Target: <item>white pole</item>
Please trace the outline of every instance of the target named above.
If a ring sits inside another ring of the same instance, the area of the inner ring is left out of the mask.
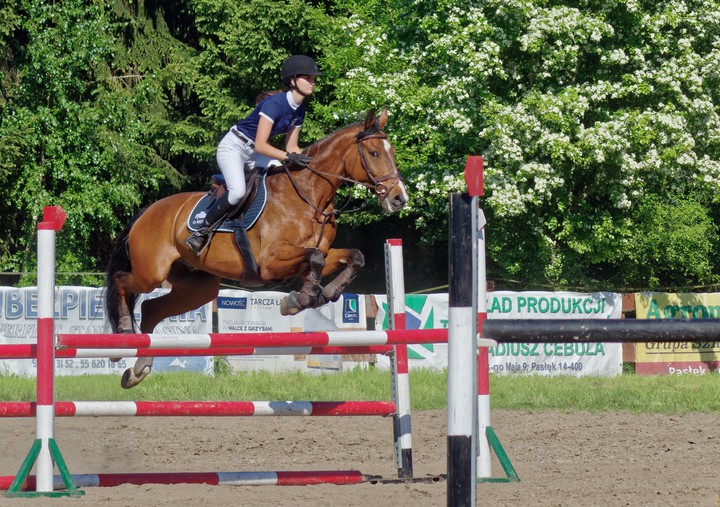
[[[391,358],[392,382],[392,395],[396,404],[397,412],[394,416],[394,426],[393,426],[398,474],[399,478],[413,478],[410,391],[409,371],[407,345],[401,344],[396,346]],[[388,318],[390,329],[406,329],[405,312],[405,298],[402,239],[387,239],[385,245],[385,255],[387,290],[388,306]]]
[[[489,361],[488,350],[487,346],[481,346],[478,351],[478,382],[477,386],[478,412],[478,447],[477,468],[478,478],[488,478],[492,476],[490,448],[486,434],[486,430],[490,425]],[[477,323],[480,336],[482,336],[482,326],[487,317],[487,290],[485,244],[485,228],[486,220],[482,209],[478,209],[477,255],[478,260],[477,267],[478,292],[477,303]]]

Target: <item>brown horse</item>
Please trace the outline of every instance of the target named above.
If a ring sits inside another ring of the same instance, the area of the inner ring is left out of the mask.
[[[264,212],[246,234],[257,262],[259,284],[298,278],[304,282],[299,292],[292,291],[283,301],[280,313],[291,314],[336,300],[364,265],[363,253],[355,249],[334,249],[330,247],[337,233],[333,203],[336,192],[343,182],[361,183],[374,192],[387,212],[399,211],[408,202],[408,195],[396,167],[394,151],[383,130],[388,119],[385,109],[378,118],[372,110],[363,122],[342,128],[309,147],[305,152],[314,159],[308,168],[294,168],[267,175],[267,202]],[[198,256],[184,243],[190,232],[187,227],[188,214],[204,193],[194,192],[169,196],[142,210],[117,238],[106,273],[106,303],[108,316],[114,332],[133,333],[133,311],[136,295],[150,292],[167,280],[173,287],[168,294],[142,302],[140,333],[151,333],[161,320],[193,310],[214,299],[218,294],[221,278],[243,281],[246,276],[245,265],[231,233],[216,233],[210,245]],[[139,358],[135,366],[124,373],[121,383],[125,389],[137,385],[151,370],[152,358]],[[345,268],[330,284],[321,287],[321,278],[340,269]]]

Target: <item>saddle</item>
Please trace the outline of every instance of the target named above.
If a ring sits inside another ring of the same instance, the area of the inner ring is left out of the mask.
[[[243,258],[246,273],[244,279],[245,283],[260,283],[260,278],[257,263],[251,249],[247,236],[246,231],[254,225],[265,207],[267,200],[266,184],[267,170],[263,168],[258,168],[246,174],[246,194],[228,214],[224,220],[213,232],[232,232],[235,243]],[[227,191],[224,178],[221,174],[211,176],[211,186],[207,193],[200,198],[188,216],[187,228],[191,231],[197,231],[202,227],[207,210],[211,207],[215,200],[220,197]]]

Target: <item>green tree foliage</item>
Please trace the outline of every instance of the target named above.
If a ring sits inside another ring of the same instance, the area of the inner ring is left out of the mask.
[[[2,61],[0,137],[0,173],[2,177],[2,206],[5,211],[0,226],[1,270],[34,271],[35,226],[45,205],[61,205],[68,215],[66,231],[59,239],[58,271],[82,271],[102,269],[114,232],[149,198],[155,198],[180,185],[182,177],[166,155],[153,128],[165,114],[167,79],[161,72],[163,66],[172,66],[177,43],[169,36],[164,47],[157,29],[149,33],[150,20],[138,24],[136,13],[119,3],[111,7],[102,2],[71,0],[55,3],[30,0],[18,0],[8,8],[15,16],[3,16],[0,48],[5,57]]]
[[[198,33],[198,43],[200,50],[192,60],[194,90],[198,98],[198,113],[213,131],[212,142],[202,148],[214,158],[216,143],[229,127],[247,115],[255,106],[256,97],[262,92],[280,88],[280,69],[283,61],[293,54],[321,54],[320,41],[328,23],[324,11],[300,0],[277,1],[273,0],[249,0],[244,2],[209,0],[189,0],[188,4],[193,15]],[[305,140],[319,137],[320,131],[313,124],[312,118],[308,118],[303,131]],[[315,95],[322,101],[324,93],[320,89]],[[203,174],[210,175],[207,169]]]
[[[403,216],[417,225],[427,244],[441,244],[446,238],[447,192],[463,189],[462,171],[468,154],[485,156],[490,277],[521,280],[523,287],[662,287],[717,283],[720,267],[712,252],[717,250],[720,173],[720,1],[689,0],[645,2],[634,0],[488,0],[480,3],[449,0],[253,0],[177,0],[165,2],[70,0],[48,4],[39,0],[9,0],[0,7],[0,179],[2,208],[10,210],[0,228],[1,270],[33,270],[34,226],[43,205],[61,204],[70,216],[59,246],[60,270],[101,270],[112,237],[139,207],[180,189],[202,188],[213,169],[218,137],[253,107],[257,93],[278,87],[278,69],[288,54],[303,53],[317,57],[325,74],[314,97],[302,141],[306,144],[341,126],[360,119],[368,109],[387,106],[392,114],[388,130],[413,199]],[[348,224],[363,225],[384,219],[377,205],[342,218]],[[347,189],[349,198],[366,199],[362,189]]]

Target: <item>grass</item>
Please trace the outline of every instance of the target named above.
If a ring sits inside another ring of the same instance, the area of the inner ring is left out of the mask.
[[[173,400],[187,401],[260,400],[334,401],[343,400],[390,400],[391,396],[389,372],[374,369],[356,369],[348,372],[313,375],[293,372],[274,374],[264,372],[231,374],[223,373],[213,378],[196,373],[153,373],[139,386],[131,390],[122,390],[119,385],[119,375],[93,375],[78,377],[57,377],[56,382],[56,400],[61,401],[106,400],[133,400],[140,401]],[[698,376],[643,376],[625,374],[616,378],[594,377],[508,377],[490,376],[491,404],[493,409],[580,411],[594,412],[613,411],[672,414],[694,412],[720,412],[720,374],[709,374]],[[413,410],[446,409],[447,373],[428,370],[415,370],[410,373],[411,402]],[[34,379],[11,376],[0,376],[0,401],[34,401],[36,396]]]
[[[637,413],[653,413],[672,414],[694,412],[720,412],[720,374],[709,374],[700,376],[651,376],[623,375],[615,378],[597,377],[551,377],[547,378],[531,377],[497,377],[491,380],[491,404],[495,408],[534,410],[586,411],[591,412],[614,411],[627,411]]]

